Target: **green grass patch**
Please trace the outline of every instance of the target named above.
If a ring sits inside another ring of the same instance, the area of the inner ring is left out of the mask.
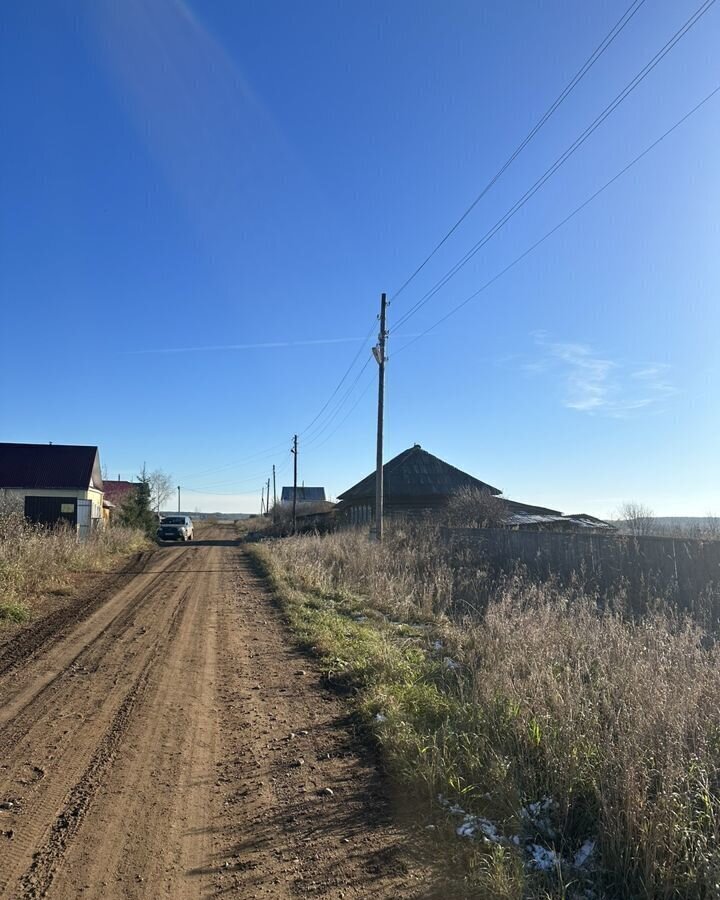
[[[30,612],[27,606],[18,601],[10,600],[12,601],[0,601],[0,622],[8,622],[16,624],[20,624],[26,622],[30,617]]]

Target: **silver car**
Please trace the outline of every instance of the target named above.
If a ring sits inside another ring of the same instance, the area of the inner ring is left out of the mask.
[[[166,516],[161,521],[157,533],[158,539],[162,541],[171,541],[176,540],[189,541],[193,541],[193,523],[189,516],[177,515],[175,516]]]

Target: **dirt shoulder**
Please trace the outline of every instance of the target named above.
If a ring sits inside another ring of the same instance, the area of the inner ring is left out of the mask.
[[[295,650],[279,608],[227,527],[218,526],[194,544],[160,548],[146,566],[55,639],[42,642],[0,678],[0,897],[186,898],[208,896],[281,898],[308,895],[324,897],[420,897],[420,877],[408,863],[402,834],[392,822],[392,806],[372,760],[354,732],[345,701],[324,688],[315,664]]]

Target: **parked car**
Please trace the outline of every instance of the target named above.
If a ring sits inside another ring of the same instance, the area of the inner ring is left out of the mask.
[[[167,516],[163,518],[157,531],[157,536],[159,540],[166,541],[178,540],[187,541],[193,541],[193,524],[191,519],[187,516],[177,515],[179,516]]]

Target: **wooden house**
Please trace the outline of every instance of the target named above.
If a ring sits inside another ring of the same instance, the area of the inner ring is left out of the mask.
[[[498,505],[499,525],[517,530],[584,531],[613,531],[612,525],[585,514],[565,515],[558,510],[523,503],[500,496],[500,490],[443,461],[415,444],[384,465],[384,506],[387,517],[420,515],[441,511],[458,490],[468,487],[484,491],[497,498]],[[369,524],[374,523],[376,477],[374,472],[338,496],[339,504],[333,515],[335,522],[341,519],[352,525]]]
[[[493,495],[500,495],[500,490],[462,471],[424,450],[418,443],[384,464],[383,468],[384,478],[384,508],[388,516],[420,514],[443,508],[459,489],[469,487],[487,491]],[[338,496],[339,510],[351,524],[363,524],[373,521],[375,513],[375,493],[376,477],[374,472]]]

